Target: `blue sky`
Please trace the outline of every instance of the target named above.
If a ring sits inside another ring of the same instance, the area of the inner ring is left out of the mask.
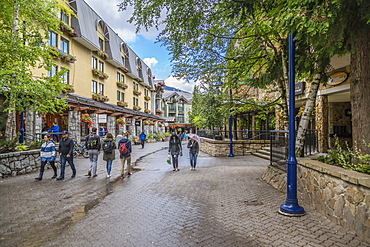
[[[136,27],[132,24],[128,23],[127,20],[131,17],[132,11],[129,10],[125,12],[118,12],[117,4],[121,1],[119,0],[85,0],[106,23],[117,33],[152,70],[152,74],[159,80],[164,80],[166,85],[178,88],[192,93],[194,84],[190,84],[183,80],[178,80],[171,75],[171,69],[170,58],[166,49],[159,43],[155,43],[155,40],[159,32],[159,31],[153,28],[147,32],[143,30],[138,34],[135,33]]]

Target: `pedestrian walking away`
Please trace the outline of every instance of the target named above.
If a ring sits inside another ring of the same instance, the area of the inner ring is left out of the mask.
[[[90,162],[88,170],[87,176],[89,179],[93,173],[93,177],[97,177],[97,164],[98,158],[100,151],[101,146],[100,142],[100,138],[97,134],[97,128],[93,127],[91,131],[92,133],[87,136],[86,138],[85,145],[88,151],[89,155]]]
[[[40,152],[41,165],[40,170],[39,177],[35,178],[36,180],[41,181],[43,177],[44,169],[47,162],[49,162],[54,172],[52,179],[57,177],[57,169],[55,165],[55,161],[56,153],[55,145],[53,140],[51,140],[51,134],[47,133],[45,134],[44,135],[44,142],[41,147]]]
[[[131,170],[131,160],[132,144],[130,140],[128,138],[128,133],[125,133],[124,136],[125,137],[120,140],[118,147],[120,153],[121,169],[120,168],[121,174],[121,178],[124,178],[124,170],[125,162],[127,165],[127,176],[128,176],[132,175]]]
[[[60,176],[56,179],[58,180],[62,180],[64,179],[66,162],[68,162],[72,170],[72,174],[71,178],[74,178],[76,175],[76,169],[73,160],[73,153],[74,143],[73,139],[69,138],[69,136],[68,131],[64,130],[62,132],[62,137],[59,142],[59,150],[61,166],[61,171]]]
[[[169,146],[168,155],[169,153],[172,157],[173,171],[180,171],[179,167],[178,166],[178,161],[179,155],[182,156],[182,150],[181,141],[177,135],[175,134],[177,133],[172,133],[172,134],[169,141]]]
[[[108,178],[112,177],[111,176],[111,172],[113,160],[115,160],[115,150],[117,147],[116,145],[112,134],[108,132],[103,140],[102,148],[103,150],[103,160],[106,161],[107,177]]]
[[[191,167],[190,170],[195,170],[196,166],[197,158],[199,151],[199,145],[197,141],[192,138],[191,138],[188,143],[187,148],[189,148],[189,153],[190,163]]]
[[[144,147],[144,146],[146,139],[146,135],[143,130],[139,137],[140,139],[141,145],[143,149]]]

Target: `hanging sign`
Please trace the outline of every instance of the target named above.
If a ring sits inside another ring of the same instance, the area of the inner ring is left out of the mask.
[[[301,82],[299,82],[295,83],[295,95],[300,95],[304,93],[305,91],[305,82],[303,81]]]
[[[329,77],[328,82],[327,84],[333,86],[338,85],[342,83],[347,80],[348,76],[349,75],[345,72],[337,72],[339,73],[335,73]]]

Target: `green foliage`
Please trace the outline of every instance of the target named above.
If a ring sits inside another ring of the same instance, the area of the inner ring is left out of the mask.
[[[18,138],[13,138],[15,139],[7,140],[0,140],[0,153],[4,153],[11,152],[15,151],[18,143]]]
[[[65,69],[61,69],[52,78],[41,74],[36,76],[32,74],[33,70],[41,69],[50,70],[54,62],[53,56],[47,48],[48,31],[53,31],[60,34],[60,21],[57,17],[62,8],[67,14],[71,14],[71,10],[62,2],[58,0],[43,1],[39,0],[30,1],[20,0],[16,1],[2,1],[0,8],[0,81],[0,88],[7,89],[2,91],[5,97],[6,110],[12,110],[21,111],[26,107],[32,110],[44,113],[47,112],[55,113],[65,108],[67,104],[64,100],[56,97],[62,93],[65,86],[61,81],[61,76],[65,73]]]
[[[43,144],[44,141],[42,140],[35,140],[37,141],[32,141],[30,145],[29,144],[29,149],[40,149],[42,144]]]
[[[24,144],[25,143],[21,143],[17,145],[16,150],[17,151],[24,151],[29,150],[29,147]]]
[[[370,155],[368,154],[362,155],[360,150],[357,148],[357,144],[355,144],[354,149],[350,149],[347,144],[347,150],[343,150],[339,143],[338,137],[335,137],[335,145],[336,149],[328,150],[328,155],[318,157],[317,160],[321,161],[321,162],[342,167],[346,169],[370,174]],[[366,144],[366,146],[370,146],[370,144]]]

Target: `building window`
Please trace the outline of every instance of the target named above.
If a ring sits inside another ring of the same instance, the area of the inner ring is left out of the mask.
[[[98,67],[99,71],[104,72],[104,63],[103,62],[99,60],[99,69]]]
[[[139,106],[137,105],[139,105],[138,100],[138,98],[133,97],[133,105]]]
[[[48,45],[50,46],[57,47],[57,34],[55,32],[51,31],[49,31],[49,36]]]
[[[69,71],[67,70],[62,76],[62,82],[66,84],[69,84]]]
[[[57,72],[57,66],[53,65],[52,65],[50,70],[48,71],[48,75],[49,77],[53,77]]]
[[[97,68],[98,59],[97,58],[93,56],[92,59],[92,67],[93,69],[97,69],[98,67]]]
[[[69,25],[69,19],[68,15],[66,15],[62,10],[61,13],[61,19],[60,17],[61,21],[62,21],[67,24]]]
[[[177,118],[177,122],[182,123],[184,123],[184,115],[183,114],[179,114]]]
[[[117,73],[117,76],[116,81],[119,81],[117,82],[121,81],[121,75],[118,71]]]
[[[138,90],[138,84],[134,82],[133,83],[133,88],[134,90]]]
[[[69,54],[69,41],[62,37],[61,36],[60,45],[60,50],[67,54]]]
[[[148,96],[148,90],[146,89],[144,89],[144,95],[147,96]]]
[[[120,91],[117,91],[117,101],[124,101],[124,93]]]
[[[146,102],[144,102],[144,109],[149,109],[149,104]]]
[[[184,112],[184,104],[178,104],[178,111],[180,112]]]
[[[104,94],[104,84],[100,83],[98,85],[98,93],[102,94],[103,96]]]
[[[100,50],[104,51],[104,43],[103,39],[99,38],[99,46]]]
[[[97,92],[97,87],[98,83],[96,81],[92,81],[92,93],[97,93],[98,91]]]

